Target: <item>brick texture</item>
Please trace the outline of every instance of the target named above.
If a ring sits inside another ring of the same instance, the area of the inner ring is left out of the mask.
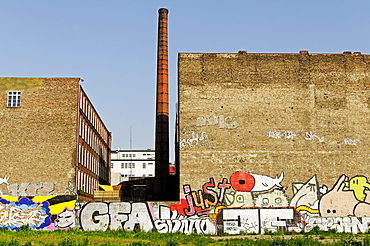
[[[75,177],[76,148],[79,78],[62,78],[58,79],[42,78],[0,78],[0,112],[1,116],[0,133],[0,178],[10,174],[9,183],[24,183],[55,182],[55,188],[54,193],[63,193],[68,185],[68,180],[74,183]],[[7,90],[21,90],[21,107],[7,107]],[[3,193],[7,192],[5,183],[0,185]]]
[[[368,127],[370,118],[370,55],[354,54],[311,54],[303,52],[299,54],[251,54],[242,52],[227,54],[201,54],[179,53],[179,127],[180,185],[190,184],[193,189],[200,189],[212,176],[218,183],[224,178],[229,178],[237,169],[272,177],[284,172],[284,179],[282,183],[288,194],[292,195],[291,184],[297,182],[305,182],[315,174],[320,184],[325,184],[330,188],[342,173],[350,177],[358,175],[370,176],[368,165],[370,158],[368,150],[370,142]]]

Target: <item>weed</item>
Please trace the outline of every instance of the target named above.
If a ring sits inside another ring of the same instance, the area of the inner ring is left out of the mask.
[[[357,246],[361,246],[363,245],[362,242],[358,241],[355,240],[353,236],[351,236],[347,239],[345,239],[341,240],[340,244],[343,245],[347,246],[352,245]]]
[[[175,241],[174,239],[170,239],[166,244],[166,246],[179,246],[180,245],[179,242]]]
[[[142,242],[138,241],[140,242],[134,242],[128,245],[131,246],[147,246],[151,245],[148,243]]]

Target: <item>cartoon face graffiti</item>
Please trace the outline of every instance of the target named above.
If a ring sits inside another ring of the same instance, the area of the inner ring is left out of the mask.
[[[75,212],[72,210],[65,209],[60,213],[59,213],[57,218],[54,223],[55,223],[55,227],[61,228],[65,228],[70,227],[70,228],[75,227],[76,223],[76,219]]]
[[[351,181],[345,182],[345,184],[349,189],[353,191],[356,198],[360,201],[365,201],[366,197],[366,193],[365,190],[369,190],[370,186],[366,177],[362,176],[355,176],[350,179],[350,180]]]
[[[370,216],[370,204],[357,200],[355,195],[353,191],[348,189],[345,185],[349,183],[349,178],[345,175],[341,175],[333,187],[333,188],[320,198],[319,207],[320,215],[324,217],[334,217],[341,216],[339,217],[352,216]]]
[[[231,177],[230,176],[230,181],[233,188],[237,191],[254,192],[261,191],[265,191],[269,190],[275,186],[282,187],[280,183],[283,179],[283,171],[278,179],[277,175],[275,179],[264,175],[253,174],[253,173],[242,171],[238,171],[234,173],[233,173]]]
[[[298,207],[303,205],[312,208],[316,209],[318,208],[314,206],[317,201],[318,201],[319,197],[319,185],[315,175],[313,177],[304,184],[298,183],[294,183],[292,184],[294,196],[290,202],[290,206]]]
[[[287,206],[289,205],[287,196],[286,196],[284,192],[278,189],[274,189],[276,190],[265,192],[267,193],[259,194],[255,199],[255,206],[258,207],[280,207]]]
[[[250,192],[235,191],[225,194],[225,205],[228,207],[253,207],[254,205],[252,194]]]

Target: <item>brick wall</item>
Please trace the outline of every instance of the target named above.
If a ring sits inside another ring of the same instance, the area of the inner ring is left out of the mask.
[[[18,186],[20,193],[25,193],[24,183],[31,183],[26,194],[33,195],[40,188],[39,195],[49,194],[51,189],[53,194],[65,192],[69,180],[74,183],[75,175],[76,142],[79,78],[60,78],[56,79],[44,78],[0,78],[0,112],[1,116],[0,133],[0,179],[10,175],[8,182],[13,190],[14,196]],[[21,90],[21,107],[7,107],[7,90]],[[1,183],[0,188],[3,194],[10,194],[5,183]],[[43,184],[49,187],[42,189]]]
[[[370,57],[359,53],[351,54],[310,54],[303,52],[299,54],[249,54],[245,52],[229,54],[199,54],[179,53],[179,107],[180,185],[190,184],[193,190],[199,189],[213,177],[217,185],[224,178],[228,178],[238,169],[274,178],[284,172],[284,178],[281,183],[288,194],[292,194],[292,184],[297,182],[304,183],[316,174],[319,183],[331,187],[342,173],[350,177],[358,175],[370,176],[368,165],[370,158],[368,150],[370,142],[368,127],[370,118],[369,110],[370,106]]]

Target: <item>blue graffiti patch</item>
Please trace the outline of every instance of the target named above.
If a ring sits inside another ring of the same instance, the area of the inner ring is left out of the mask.
[[[14,230],[18,230],[21,226],[28,225],[29,228],[36,229],[41,229],[51,224],[51,216],[48,202],[36,203],[31,200],[27,198],[23,197],[18,201],[8,201],[4,199],[0,199],[0,227],[9,229]]]

